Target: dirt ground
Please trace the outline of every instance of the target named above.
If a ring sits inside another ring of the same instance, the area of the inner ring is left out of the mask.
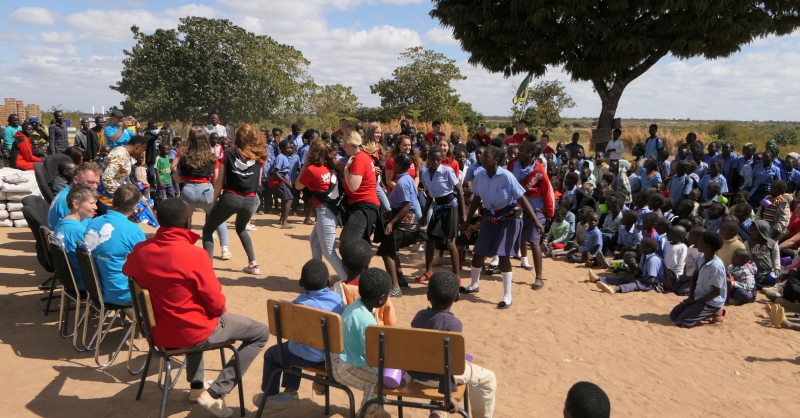
[[[499,277],[483,279],[480,294],[464,297],[452,310],[463,321],[468,350],[475,363],[495,371],[499,384],[495,417],[560,417],[566,393],[573,383],[584,380],[595,382],[609,394],[614,417],[790,417],[800,411],[800,399],[795,395],[800,384],[800,333],[772,328],[763,312],[764,295],[754,304],[730,308],[730,316],[724,323],[687,330],[675,328],[667,315],[680,298],[651,292],[622,295],[603,294],[587,282],[585,268],[546,258],[544,265],[546,285],[541,291],[532,291],[533,273],[514,267],[514,306],[505,312],[493,309],[503,293]],[[90,353],[74,351],[70,340],[60,339],[57,328],[58,314],[43,316],[36,301],[42,294],[35,286],[48,276],[36,261],[33,237],[27,229],[0,229],[0,341],[2,417],[158,417],[160,394],[156,384],[156,366],[150,369],[141,402],[134,400],[140,376],[131,376],[126,369],[126,352],[104,371],[97,368]],[[228,310],[267,322],[266,301],[270,298],[292,300],[300,289],[297,282],[302,264],[311,256],[308,238],[311,227],[298,224],[290,231],[275,229],[276,215],[263,215],[254,219],[259,231],[251,232],[262,274],[261,278],[240,272],[247,260],[235,234],[231,229],[232,261],[215,261],[216,272],[226,294]],[[393,299],[400,325],[408,326],[415,313],[427,306],[425,285],[412,284],[401,299]],[[182,379],[170,394],[166,413],[172,417],[208,417],[208,412],[188,400],[188,384]],[[324,417],[324,399],[313,398],[310,381],[301,383],[301,407],[269,414],[276,417]],[[262,357],[258,357],[244,377],[247,416],[254,416],[256,409],[249,399],[260,390]],[[418,274],[423,264],[422,255],[405,251],[401,257],[406,276]],[[332,389],[333,417],[346,414],[346,395]],[[207,378],[214,378],[220,366],[217,354],[206,358]],[[425,417],[424,412],[405,410],[408,417]],[[229,407],[239,407],[235,394],[227,398]],[[144,353],[134,352],[134,364],[142,364]],[[382,261],[376,256],[371,265],[383,268]],[[203,216],[196,212],[194,220],[199,226]],[[115,333],[108,342],[117,342],[121,334]],[[144,228],[149,237],[154,230]]]

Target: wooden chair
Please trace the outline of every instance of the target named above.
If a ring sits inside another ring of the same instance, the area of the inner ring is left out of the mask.
[[[132,307],[105,303],[102,295],[102,291],[93,257],[85,243],[78,241],[76,245],[76,253],[84,284],[88,294],[87,305],[87,313],[96,312],[99,321],[95,332],[87,345],[86,340],[89,320],[84,321],[83,344],[86,349],[95,351],[95,363],[102,368],[107,367],[113,363],[130,335],[135,328],[136,321],[132,318],[126,327],[124,320],[125,316],[124,309]],[[100,361],[100,347],[105,339],[117,318],[125,330],[125,334],[114,352],[109,354],[109,360],[104,363]],[[106,326],[106,321],[113,311],[113,316]],[[129,359],[129,371],[133,374],[138,374],[130,369],[130,357]]]
[[[86,348],[78,346],[78,330],[85,317],[85,312],[81,316],[81,304],[87,300],[86,292],[79,290],[63,243],[56,237],[51,232],[48,236],[49,248],[55,269],[55,273],[62,286],[59,315],[59,329],[61,337],[65,339],[72,338],[74,348],[78,351],[86,351]],[[69,326],[70,306],[73,301],[75,302],[75,315],[73,329],[71,334],[67,334]]]
[[[378,374],[380,381],[375,390],[378,397],[367,402],[362,409],[361,416],[363,417],[370,404],[397,405],[399,418],[403,418],[403,406],[429,410],[447,410],[443,404],[420,403],[404,401],[403,397],[445,402],[445,396],[439,392],[439,387],[431,387],[412,381],[403,384],[394,390],[382,384],[384,369],[388,368],[443,375],[460,375],[464,373],[466,360],[464,337],[462,333],[373,325],[366,328],[366,346],[367,364],[372,367],[378,367]],[[470,417],[467,385],[458,385],[455,392],[451,392],[452,397],[457,403],[463,400],[464,409],[459,409],[459,414],[466,418]],[[451,380],[447,378],[444,391],[450,392]],[[385,396],[396,396],[397,400],[390,400]]]
[[[325,386],[325,415],[330,414],[330,387],[341,389],[348,395],[349,403],[350,417],[355,418],[355,407],[354,396],[351,389],[345,385],[335,380],[333,376],[331,354],[340,354],[344,349],[341,316],[334,313],[288,302],[278,301],[270,299],[267,303],[268,309],[268,322],[270,333],[277,338],[278,355],[282,368],[275,370],[269,377],[267,388],[279,372],[310,380]],[[316,368],[289,366],[284,361],[283,343],[284,339],[324,351],[325,366]],[[265,406],[267,395],[263,394],[256,417],[260,418]],[[305,371],[315,374],[303,373]]]
[[[165,348],[156,346],[153,341],[151,331],[157,324],[148,290],[140,287],[134,277],[129,277],[129,285],[132,295],[134,312],[136,320],[145,336],[150,347],[144,367],[136,399],[140,400],[147,376],[147,372],[153,355],[157,356],[165,365],[165,375],[163,387],[159,386],[163,391],[159,418],[163,418],[165,414],[168,391],[174,387],[177,382],[180,370],[173,381],[171,377],[171,357],[175,356],[201,353],[208,351],[230,349],[233,353],[233,359],[235,363],[235,383],[238,387],[241,417],[245,416],[244,396],[242,382],[242,375],[238,351],[234,345],[236,341],[228,341],[208,346],[204,349],[182,348]],[[161,374],[159,370],[159,384],[161,381]],[[225,365],[223,356],[223,367]]]

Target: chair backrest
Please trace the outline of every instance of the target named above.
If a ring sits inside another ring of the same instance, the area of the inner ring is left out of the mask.
[[[158,349],[153,342],[151,329],[156,326],[156,323],[148,290],[142,288],[136,281],[134,277],[129,277],[129,286],[132,298],[134,312],[137,323],[142,325],[140,328],[147,340],[150,347]]]
[[[50,186],[54,178],[48,173],[44,163],[40,162],[34,162],[34,172],[37,183],[40,191],[45,201],[49,204],[54,199],[54,195]]]
[[[55,267],[52,258],[52,254],[49,248],[50,238],[54,234],[49,228],[45,226],[41,226],[39,230],[39,235],[41,240],[42,240],[45,251],[44,252],[48,263],[53,267],[53,271],[55,271]]]
[[[59,280],[62,284],[63,288],[68,294],[75,295],[78,293],[77,286],[71,266],[69,262],[65,247],[61,240],[51,234],[49,237],[49,245],[53,263]]]
[[[385,342],[384,367],[408,371],[412,371],[435,374],[445,374],[445,339],[449,339],[451,375],[460,375],[464,373],[466,360],[465,341],[462,333],[445,331],[373,325],[366,328],[366,349],[367,365],[378,368],[380,355],[379,342],[380,333],[383,333]]]
[[[337,354],[342,352],[344,348],[341,316],[335,313],[293,303],[269,299],[267,303],[268,309],[268,322],[271,335],[277,336],[278,322],[280,322],[281,338],[321,350],[325,350],[324,339],[322,332],[321,322],[324,317],[328,332],[328,341],[331,353]]]
[[[92,299],[97,301],[101,304],[103,304],[103,300],[102,293],[94,261],[91,252],[83,241],[78,241],[76,244],[76,254],[84,286],[88,294]]]
[[[34,236],[36,242],[35,247],[37,255],[37,259],[42,266],[46,271],[50,272],[54,271],[50,258],[48,246],[48,242],[44,240],[41,230],[42,226],[47,224],[47,215],[49,208],[44,199],[39,196],[26,196],[22,201],[23,206],[22,211],[24,217],[30,229]]]

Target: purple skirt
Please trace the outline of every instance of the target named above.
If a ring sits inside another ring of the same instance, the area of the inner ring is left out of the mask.
[[[534,226],[533,218],[524,218],[523,221],[522,237],[521,239],[526,242],[537,244],[541,242],[542,235],[539,234]],[[540,212],[535,212],[536,215],[541,225],[544,226],[546,221],[545,215]]]
[[[485,257],[491,257],[496,255],[502,257],[516,255],[520,248],[523,226],[523,219],[510,218],[502,221],[496,224],[488,220],[483,220],[481,226],[477,241],[474,246],[473,251],[474,254]]]

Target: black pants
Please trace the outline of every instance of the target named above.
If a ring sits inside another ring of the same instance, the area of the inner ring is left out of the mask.
[[[787,281],[784,286],[783,298],[788,300],[794,302],[800,303],[800,279],[794,277],[790,277]]]

